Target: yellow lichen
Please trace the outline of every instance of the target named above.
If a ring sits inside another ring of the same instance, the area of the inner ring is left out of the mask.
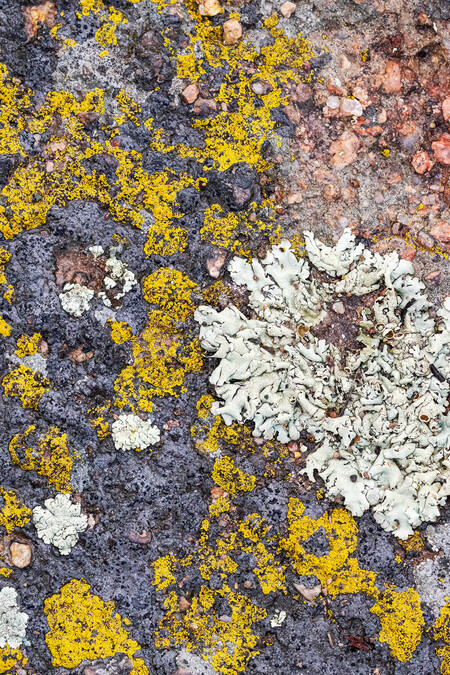
[[[89,422],[91,426],[96,432],[99,439],[103,439],[110,435],[110,429],[108,420],[106,419],[106,415],[110,412],[111,406],[110,402],[108,402],[103,406],[99,406],[89,409],[88,413],[89,415]]]
[[[15,353],[18,357],[22,358],[26,356],[31,355],[36,353],[38,349],[39,343],[42,338],[41,334],[36,332],[32,336],[28,336],[23,334],[19,336],[16,343],[17,347]]]
[[[4,337],[7,337],[11,335],[11,327],[0,315],[0,335]]]
[[[0,510],[0,526],[3,526],[9,535],[16,527],[19,528],[23,526],[30,521],[32,512],[17,496],[13,490],[8,491],[1,487],[0,488],[0,496],[4,502],[3,506]]]
[[[203,362],[198,338],[188,339],[183,326],[187,319],[192,316],[195,308],[192,298],[192,292],[196,289],[196,285],[184,275],[176,270],[162,268],[144,279],[143,288],[144,297],[149,303],[159,308],[149,311],[147,325],[141,335],[132,339],[133,364],[124,368],[116,380],[114,386],[117,393],[115,405],[121,408],[128,406],[133,410],[152,411],[152,398],[168,395],[176,396],[183,391],[186,374],[200,370]]]
[[[115,602],[106,602],[90,592],[90,587],[85,580],[73,579],[62,587],[58,593],[45,600],[44,609],[49,627],[45,640],[53,658],[52,663],[54,667],[75,668],[85,659],[91,660],[111,657],[119,653],[127,654],[135,666],[129,675],[148,675],[149,671],[142,659],[136,658],[135,653],[140,649],[140,645],[129,637],[128,631],[124,629],[121,617],[115,610]]]
[[[21,364],[4,377],[2,381],[2,386],[7,397],[19,397],[23,407],[26,408],[37,409],[40,400],[49,387],[49,381],[39,373],[35,373],[29,368]]]
[[[405,591],[395,591],[393,586],[387,588],[376,604],[369,610],[380,618],[382,629],[379,636],[380,642],[388,642],[392,655],[400,661],[405,662],[410,659],[420,642],[425,622],[421,608],[419,595],[414,589],[410,588]]]
[[[6,673],[11,670],[16,666],[16,668],[23,666],[27,663],[28,659],[24,657],[22,651],[18,649],[13,649],[6,645],[5,647],[0,649],[0,674]]]
[[[266,617],[267,611],[253,604],[247,597],[232,591],[225,583],[222,588],[214,591],[204,586],[201,587],[198,597],[194,597],[190,606],[180,617],[178,597],[175,592],[171,592],[164,603],[166,614],[159,624],[160,630],[155,633],[155,644],[159,649],[182,644],[186,651],[201,650],[202,655],[217,671],[226,675],[233,675],[244,670],[249,660],[259,653],[258,645],[259,639],[252,631],[253,625]],[[224,598],[227,602],[231,612],[230,620],[223,620],[217,617],[213,608],[216,598]]]
[[[289,503],[288,515],[289,527],[289,535],[280,542],[281,547],[285,549],[291,558],[294,569],[299,575],[315,575],[332,596],[363,591],[369,595],[377,596],[378,592],[375,586],[375,580],[376,576],[374,572],[360,568],[357,560],[349,555],[356,550],[358,529],[354,520],[350,513],[342,508],[334,509],[330,515],[326,511],[318,520],[305,515],[305,506],[297,498],[290,498]],[[307,539],[322,528],[330,549],[328,554],[320,556],[308,553],[306,545]]]
[[[405,551],[409,552],[414,551],[418,551],[422,550],[425,546],[424,540],[419,532],[415,532],[414,534],[409,536],[406,540],[398,540],[400,544],[404,549]]]
[[[74,450],[70,450],[67,444],[67,437],[65,433],[61,433],[57,427],[51,427],[45,436],[38,438],[34,443],[30,438],[35,430],[35,425],[30,425],[24,434],[16,434],[12,439],[9,445],[9,450],[13,461],[24,470],[35,470],[38,474],[47,478],[49,484],[60,492],[71,492],[70,480],[73,464],[73,457],[77,455]]]
[[[120,345],[125,343],[133,338],[133,333],[131,328],[126,321],[117,321],[108,319],[108,324],[110,328],[111,332],[111,338],[115,343]]]
[[[215,483],[224,490],[232,497],[239,491],[251,491],[255,488],[256,482],[255,477],[240,470],[231,458],[225,456],[216,460],[214,466],[212,474],[212,478]]]
[[[177,562],[173,555],[168,555],[158,559],[152,564],[154,571],[154,578],[153,583],[158,590],[162,590],[175,583],[176,579],[173,573],[175,571]]]
[[[216,499],[213,502],[209,507],[209,513],[211,517],[217,517],[221,514],[229,511],[231,503],[225,496],[221,496]]]

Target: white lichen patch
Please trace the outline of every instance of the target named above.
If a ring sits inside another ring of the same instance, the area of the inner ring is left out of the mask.
[[[26,635],[26,628],[29,616],[24,612],[20,612],[17,602],[17,592],[13,587],[7,586],[0,590],[0,648],[5,648],[7,644],[11,649],[16,649],[20,647]]]
[[[63,555],[68,555],[78,540],[79,533],[87,529],[87,516],[81,513],[81,505],[78,503],[72,503],[69,494],[59,494],[54,498],[47,499],[44,503],[45,507],[37,506],[33,509],[33,523],[37,530],[38,536],[47,544],[53,544],[59,551]]]
[[[63,292],[59,294],[62,307],[66,312],[77,318],[89,310],[90,302],[94,296],[94,291],[84,285],[67,283],[63,286]]]
[[[68,313],[78,318],[89,310],[91,302],[96,295],[106,307],[116,306],[119,300],[123,298],[137,283],[135,276],[117,256],[122,252],[122,246],[120,245],[110,247],[108,257],[105,262],[106,274],[102,282],[102,288],[97,291],[84,285],[68,283],[64,284],[63,291],[59,295],[63,309]],[[105,254],[102,246],[92,246],[88,249],[94,258],[99,258]]]
[[[137,415],[132,413],[128,414],[124,413],[119,416],[112,424],[112,436],[116,449],[127,450],[132,449],[139,450],[143,450],[156,443],[160,440],[160,430],[149,421],[143,420]]]
[[[305,471],[313,481],[317,470],[331,496],[342,495],[348,509],[358,517],[371,507],[377,523],[400,538],[406,538],[421,522],[435,520],[450,491],[450,466],[448,452],[450,437],[450,417],[446,412],[449,396],[450,360],[450,297],[432,318],[422,282],[413,276],[413,266],[393,252],[383,256],[355,243],[354,235],[347,229],[335,247],[326,247],[310,233],[305,234],[306,259],[297,260],[286,240],[271,250],[263,261],[234,258],[228,268],[234,283],[247,286],[253,318],[247,318],[233,304],[220,311],[204,305],[196,311],[202,346],[220,361],[210,377],[220,401],[213,404],[212,414],[221,415],[226,423],[253,421],[255,436],[286,442],[299,439],[303,433],[314,437],[318,448],[308,457]],[[344,314],[348,323],[341,347],[329,327]],[[354,328],[357,348],[346,348],[346,340]],[[354,313],[344,308],[351,302]],[[332,314],[337,302],[340,312]]]

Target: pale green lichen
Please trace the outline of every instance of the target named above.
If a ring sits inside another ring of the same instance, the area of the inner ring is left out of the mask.
[[[7,586],[0,590],[0,647],[4,649],[7,645],[13,649],[17,649],[21,645],[26,634],[26,628],[29,616],[24,612],[20,612],[17,602],[17,592],[13,587]]]
[[[306,472],[312,480],[317,469],[331,497],[340,494],[353,515],[360,515],[372,506],[375,519],[386,529],[405,539],[422,521],[435,520],[450,491],[450,465],[446,453],[450,436],[450,417],[446,414],[450,373],[450,298],[433,319],[422,283],[414,277],[412,265],[393,252],[385,256],[368,251],[347,229],[334,247],[326,247],[310,233],[305,234],[306,258],[297,260],[286,240],[271,250],[263,261],[234,258],[228,268],[234,282],[248,287],[250,305],[258,317],[248,319],[232,304],[221,311],[202,305],[194,315],[201,325],[201,345],[220,360],[210,379],[222,403],[213,403],[212,414],[221,415],[226,423],[253,421],[254,435],[269,439],[277,436],[282,443],[298,439],[304,430],[318,441],[318,449],[307,458]],[[360,347],[341,349],[331,326],[340,320],[337,312],[346,317],[348,331],[355,330]]]
[[[160,430],[149,421],[141,419],[138,415],[132,413],[128,414],[123,413],[112,423],[112,437],[116,448],[124,450],[130,449],[143,450],[156,443],[160,440]]]
[[[68,494],[59,494],[53,499],[48,499],[44,501],[45,509],[37,505],[33,510],[33,522],[35,526],[39,537],[47,544],[53,544],[59,551],[63,555],[68,555],[78,539],[78,535],[87,528],[87,516],[81,513],[81,505],[78,503],[72,503]]]

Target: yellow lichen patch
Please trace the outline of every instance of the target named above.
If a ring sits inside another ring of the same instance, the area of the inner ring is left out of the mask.
[[[128,631],[124,629],[122,620],[119,614],[115,612],[115,603],[105,602],[99,597],[91,593],[89,584],[84,580],[73,579],[61,588],[60,592],[45,600],[44,609],[50,630],[46,635],[46,643],[53,658],[52,663],[54,667],[75,668],[85,659],[91,660],[111,657],[118,653],[126,654],[132,660],[134,667],[130,675],[148,675],[149,671],[142,660],[133,656],[140,648],[139,644],[130,638]]]
[[[23,666],[27,663],[28,659],[24,657],[23,653],[18,649],[11,649],[7,644],[5,647],[0,649],[0,674],[6,673],[12,669],[16,666],[22,665]]]
[[[26,125],[25,119],[31,105],[30,92],[14,82],[8,79],[8,72],[5,65],[0,64],[0,119],[1,123],[0,128],[0,154],[12,154],[19,153],[25,155],[19,138],[20,132],[24,130]]]
[[[436,655],[442,660],[440,668],[441,675],[450,675],[450,643],[450,617],[450,601],[448,597],[445,597],[446,603],[442,608],[439,616],[431,627],[427,631],[434,641],[443,641],[447,643],[445,646],[436,648]]]
[[[8,568],[4,568],[0,567],[0,575],[1,575],[5,577],[9,577],[12,573],[12,569]],[[0,669],[0,673],[2,672]],[[0,662],[1,664],[1,660]]]
[[[231,502],[223,495],[212,501],[214,502],[209,506],[209,513],[211,517],[217,517],[221,514],[229,511]]]
[[[114,7],[110,6],[108,11],[102,22],[102,24],[96,32],[95,34],[95,38],[98,43],[105,48],[109,45],[117,46],[118,44],[116,33],[116,29],[119,24],[125,24],[129,22],[125,15]],[[101,55],[105,55],[109,52],[105,49],[101,53]]]
[[[0,315],[0,335],[4,337],[9,337],[11,334],[11,327]]]
[[[414,534],[409,536],[406,540],[398,540],[400,544],[406,552],[419,551],[426,547],[423,539],[419,532],[415,532]]]
[[[303,575],[315,575],[332,596],[339,594],[363,592],[377,597],[378,592],[375,586],[375,573],[360,568],[357,560],[349,555],[356,550],[358,529],[354,520],[350,513],[342,508],[334,509],[329,516],[327,511],[319,519],[314,519],[304,514],[305,507],[298,499],[292,498],[289,501],[288,519],[289,523],[289,536],[280,541],[280,545],[290,556],[294,568],[297,573]],[[304,542],[322,527],[330,549],[328,554],[321,556],[309,553]]]
[[[126,342],[131,340],[133,336],[132,330],[128,323],[124,321],[117,321],[109,319],[107,322],[110,328],[111,332],[111,338],[115,343],[120,345]]]
[[[8,284],[5,272],[6,266],[11,257],[11,253],[6,249],[0,246],[0,286],[5,287],[3,291],[3,296],[10,304],[14,291],[14,287],[10,284]]]
[[[133,122],[136,126],[140,126],[139,117],[138,117],[141,113],[141,106],[130,97],[122,88],[116,98],[123,115],[114,118],[119,126],[124,123],[128,119]]]
[[[96,432],[99,439],[103,439],[110,435],[109,424],[108,420],[106,419],[106,415],[110,412],[111,404],[108,402],[106,405],[93,408],[88,411],[89,415],[89,422],[91,426]]]
[[[184,345],[184,337],[182,332],[168,332],[168,329],[159,325],[157,316],[155,324],[150,314],[148,325],[140,336],[133,341],[133,365],[124,368],[116,380],[114,386],[117,396],[115,400],[115,405],[121,408],[128,406],[133,410],[152,411],[152,398],[168,395],[176,396],[184,390],[183,386],[186,374],[199,371],[202,365],[201,350],[197,338]]]
[[[39,373],[35,373],[29,368],[21,364],[2,379],[2,385],[6,396],[11,397],[19,397],[24,408],[37,409],[39,402],[43,395],[48,389],[50,383],[46,378]]]
[[[66,434],[60,432],[57,427],[51,427],[46,435],[33,442],[31,438],[35,429],[33,424],[22,434],[16,434],[12,439],[9,445],[9,450],[13,461],[24,470],[35,470],[40,475],[44,476],[53,487],[60,492],[71,492],[70,480],[73,464],[73,458],[76,454],[74,450],[68,448]]]
[[[210,412],[212,403],[214,402],[214,398],[210,395],[202,395],[196,405],[199,419],[206,419]]]
[[[370,611],[379,617],[382,628],[379,637],[380,642],[388,642],[392,655],[400,661],[405,662],[410,659],[420,642],[424,626],[424,620],[418,593],[412,588],[398,592],[389,586],[379,599],[377,604],[372,607]]]
[[[194,598],[189,608],[180,617],[178,596],[172,591],[165,601],[166,614],[159,624],[160,629],[155,636],[155,645],[159,648],[181,645],[188,651],[201,650],[202,655],[217,671],[226,675],[233,675],[244,670],[249,660],[259,653],[258,645],[259,639],[252,631],[254,624],[266,617],[267,611],[258,607],[243,595],[233,592],[225,583],[222,588],[214,591],[204,586],[201,587],[198,598]],[[225,599],[230,609],[230,620],[225,621],[218,618],[212,608],[217,597]]]
[[[175,583],[176,580],[174,574],[176,568],[177,562],[173,555],[168,555],[158,559],[152,564],[154,571],[154,578],[153,583],[158,590],[162,590]]]
[[[32,336],[28,336],[23,334],[17,339],[15,354],[21,358],[26,356],[31,355],[36,353],[38,349],[39,343],[42,338],[41,334],[36,332]]]
[[[269,239],[271,243],[276,243],[278,239],[279,227],[275,226],[274,222],[270,219],[266,222],[255,217],[250,218],[251,214],[253,217],[257,208],[261,209],[272,206],[267,200],[258,206],[254,202],[248,210],[249,211],[236,213],[234,212],[225,213],[220,205],[216,204],[205,210],[204,219],[204,224],[200,231],[202,241],[227,248],[240,255],[249,256],[251,251],[244,246],[238,235],[248,236],[251,232],[266,232],[270,235]]]
[[[197,289],[197,285],[179,271],[167,268],[162,268],[145,278],[143,285],[143,294],[146,301],[153,305],[159,306],[161,322],[166,325],[176,325],[177,322],[184,322],[188,317],[193,315],[195,307],[192,297],[193,291]]]
[[[201,349],[197,338],[189,340],[183,323],[193,314],[195,307],[191,294],[197,287],[190,279],[176,270],[163,268],[144,279],[143,290],[146,301],[159,308],[149,312],[147,325],[141,335],[132,339],[133,364],[124,368],[116,380],[114,386],[117,393],[115,405],[121,408],[128,406],[133,410],[152,411],[152,398],[168,395],[176,396],[183,391],[186,374],[199,371],[203,363]]]
[[[10,534],[16,527],[20,528],[30,521],[32,512],[17,496],[13,490],[7,491],[4,488],[0,487],[0,496],[4,501],[3,507],[0,510],[0,526],[5,527],[7,533]]]
[[[275,15],[265,22],[265,28],[273,43],[258,50],[245,40],[231,46],[224,44],[222,26],[215,26],[206,18],[199,15],[193,2],[187,7],[196,23],[190,37],[190,43],[181,55],[173,46],[177,61],[177,77],[193,82],[200,80],[208,69],[223,68],[227,71],[218,94],[215,98],[219,112],[211,117],[194,121],[193,127],[202,131],[204,139],[204,148],[192,147],[185,145],[172,146],[163,130],[156,130],[153,147],[161,151],[176,150],[183,157],[193,157],[200,161],[213,160],[216,168],[222,171],[239,162],[245,162],[262,172],[270,164],[262,158],[262,146],[267,139],[276,137],[276,123],[271,114],[272,110],[288,103],[287,97],[283,91],[283,85],[299,79],[302,73],[305,80],[312,76],[304,71],[313,56],[310,43],[300,36],[290,39],[276,26],[278,19]],[[267,84],[262,94],[255,93],[255,83],[261,80]],[[153,120],[148,120],[146,125],[153,130]]]
[[[231,458],[225,456],[218,459],[215,462],[212,474],[212,478],[215,483],[224,490],[232,497],[239,491],[251,491],[255,488],[256,482],[256,477],[241,471],[235,464]]]

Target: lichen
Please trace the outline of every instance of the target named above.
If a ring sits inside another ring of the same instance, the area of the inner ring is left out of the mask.
[[[392,655],[400,661],[405,662],[411,658],[420,641],[425,623],[420,605],[420,599],[418,594],[414,589],[410,588],[405,591],[395,591],[393,587],[389,587],[383,594],[376,605],[369,610],[380,618],[382,629],[379,636],[380,642],[388,642]]]
[[[3,377],[2,386],[7,397],[19,397],[22,405],[25,408],[37,409],[40,400],[45,392],[47,391],[50,384],[48,380],[39,373],[35,373],[29,368],[22,364]]]
[[[249,304],[258,317],[248,319],[232,304],[221,311],[202,305],[194,315],[201,325],[200,337],[202,346],[220,361],[209,379],[222,402],[213,403],[211,410],[227,423],[253,421],[254,435],[269,439],[276,437],[283,443],[298,439],[303,431],[315,438],[319,448],[308,457],[305,471],[313,481],[315,469],[324,480],[329,496],[341,495],[350,511],[358,516],[370,508],[383,528],[405,539],[422,521],[435,520],[450,491],[450,472],[445,454],[450,434],[450,418],[446,413],[450,371],[450,298],[432,319],[423,284],[413,276],[412,264],[398,258],[396,252],[383,256],[369,252],[347,229],[334,247],[326,247],[310,233],[305,233],[306,258],[296,259],[287,240],[272,248],[263,261],[234,258],[228,266],[232,279],[250,291]],[[337,321],[334,305],[339,302],[346,319],[345,330],[355,331],[355,346],[342,351],[329,325]],[[310,275],[315,267],[316,280]]]
[[[137,414],[122,414],[112,423],[112,437],[116,448],[124,450],[133,449],[138,451],[143,450],[156,443],[160,440],[160,433],[158,428],[149,421],[142,420]]]
[[[7,491],[2,487],[0,487],[0,497],[3,499],[4,503],[0,511],[0,526],[4,526],[8,534],[12,533],[14,529],[22,527],[31,520],[32,511],[18,498],[15,492],[11,490]]]
[[[58,494],[56,497],[45,500],[44,507],[36,506],[33,510],[33,523],[35,526],[39,537],[47,544],[53,544],[59,551],[63,555],[68,555],[78,540],[79,533],[83,531],[87,528],[87,519],[86,515],[81,513],[81,505],[78,503],[72,503],[68,494]]]
[[[50,427],[46,434],[35,441],[32,440],[36,427],[31,424],[26,431],[15,435],[8,446],[12,461],[25,471],[35,470],[40,475],[44,476],[53,487],[59,492],[71,492],[70,480],[73,464],[73,459],[76,455],[75,450],[70,449],[67,443],[67,435],[63,433],[56,427]]]
[[[20,647],[26,634],[26,628],[29,616],[24,612],[20,612],[17,602],[17,592],[13,587],[7,586],[0,589],[0,648],[8,647],[14,650]]]
[[[148,675],[149,671],[142,660],[134,655],[140,648],[139,644],[130,638],[128,632],[122,625],[123,620],[115,610],[115,603],[105,601],[90,592],[90,587],[84,579],[73,579],[62,587],[58,593],[45,600],[44,609],[49,627],[45,640],[53,658],[53,667],[75,668],[85,659],[92,660],[111,657],[118,653],[124,653],[132,660],[134,667],[130,675]]]

